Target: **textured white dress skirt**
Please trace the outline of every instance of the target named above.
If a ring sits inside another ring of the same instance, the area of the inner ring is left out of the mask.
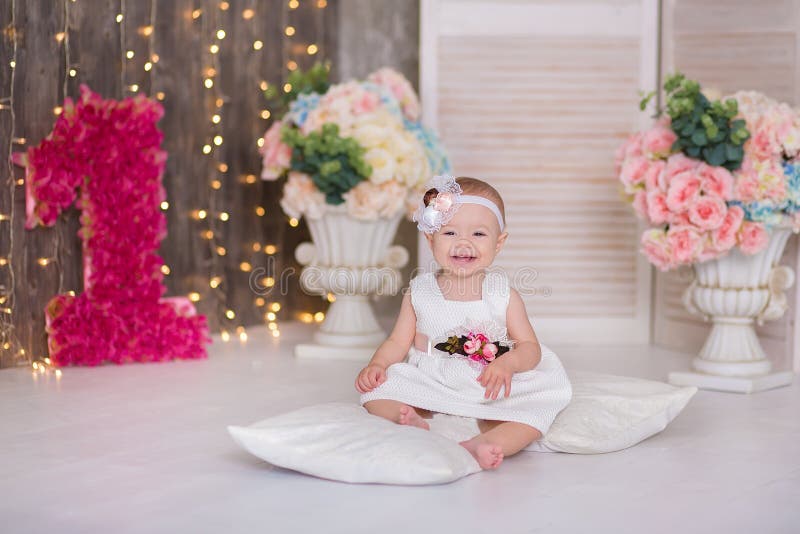
[[[452,355],[434,348],[424,351],[412,346],[406,362],[394,364],[387,369],[387,380],[372,391],[361,395],[360,403],[381,399],[395,400],[419,408],[442,413],[488,420],[511,421],[527,424],[545,434],[559,412],[567,406],[573,396],[570,381],[557,355],[541,343],[542,359],[535,369],[513,375],[510,396],[506,398],[502,389],[496,401],[484,398],[485,389],[477,380],[484,366],[461,355]],[[445,299],[433,272],[414,277],[410,284],[411,300],[416,316],[416,329],[428,337],[430,347],[459,331],[466,325],[484,324],[505,336],[506,330],[506,315],[509,299],[509,281],[505,272],[487,271],[482,287],[482,300],[454,301]]]

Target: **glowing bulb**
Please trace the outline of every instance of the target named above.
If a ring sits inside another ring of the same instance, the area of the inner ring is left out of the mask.
[[[153,53],[151,56],[151,62],[155,64],[159,62],[159,58],[158,54]]]
[[[318,0],[317,3],[317,7],[321,9],[326,7],[327,5],[327,0]]]
[[[288,5],[289,9],[293,10],[297,8],[299,5],[299,1],[297,0],[289,0]]]
[[[268,245],[264,247],[264,252],[267,254],[274,254],[276,251],[276,247],[273,245]]]
[[[235,318],[235,314],[233,310],[228,309],[225,314],[228,319],[233,319]]]
[[[131,59],[133,58],[135,54],[133,50],[128,50],[126,53],[126,55],[127,59]]]
[[[59,115],[63,112],[63,108],[61,106],[57,106],[53,108],[53,113],[58,116]]]
[[[74,77],[78,74],[77,73],[76,69],[72,68],[69,71],[69,72],[70,77]],[[13,63],[12,65],[12,69],[14,67]]]
[[[206,80],[205,78],[204,84],[206,88],[212,88],[214,84],[213,80],[209,78],[207,78]]]
[[[273,322],[272,322],[268,324],[268,328],[271,330],[274,330],[278,328],[277,324]]]
[[[257,141],[257,146],[260,148],[264,146],[264,140],[263,138],[259,138]]]
[[[281,306],[278,302],[274,302],[270,305],[270,309],[274,312],[278,312],[279,310],[280,312]]]
[[[276,338],[280,336],[280,334],[279,330],[275,329],[276,330],[272,330],[272,336]]]
[[[148,37],[149,36],[153,33],[153,26],[144,26],[140,28],[139,29],[139,33],[144,36]]]
[[[217,54],[219,50],[219,46],[215,44],[212,44],[209,49],[212,54]]]
[[[268,321],[275,321],[276,317],[276,314],[273,312],[268,312],[265,316]]]
[[[124,17],[123,16],[122,14],[117,14],[115,19],[117,23],[121,23],[122,22]]]
[[[221,284],[221,277],[217,276],[216,276],[211,279],[209,283],[210,287],[215,289],[216,288]]]
[[[255,42],[254,40],[253,46],[254,50],[261,50],[263,46],[263,42],[260,40],[256,40]]]
[[[200,299],[201,298],[199,293],[195,292],[191,292],[188,294],[188,298],[193,302],[198,302]]]
[[[13,60],[12,59],[9,63],[11,69],[14,69],[16,65],[16,62]]]
[[[226,34],[224,30],[221,29],[217,31],[216,35],[217,39],[219,39],[221,40],[225,38]]]
[[[247,333],[245,332],[241,332],[239,335],[240,341],[242,342],[246,342],[248,338]]]
[[[254,17],[255,13],[256,12],[252,9],[247,9],[243,10],[242,15],[243,19],[248,20],[252,19]]]
[[[215,179],[215,180],[212,181],[211,184],[212,189],[217,190],[219,190],[220,189],[222,184],[221,183],[220,181]]]
[[[202,152],[205,154],[210,154],[212,147],[208,144],[207,144],[203,146]]]
[[[265,208],[261,207],[263,206],[258,206],[255,211],[256,211],[256,213],[259,217],[263,217],[265,214]]]
[[[336,298],[334,294],[328,292],[327,297],[328,302],[335,302]]]
[[[252,269],[252,267],[250,263],[248,262],[241,262],[240,265],[240,269],[244,272],[250,272]]]
[[[218,165],[218,170],[223,173],[227,172],[228,168],[228,166],[227,164],[223,162]]]
[[[148,72],[152,69],[152,63],[150,62],[146,62],[144,65],[144,70]]]
[[[289,221],[290,226],[295,227],[297,227],[299,223],[299,221],[295,218],[291,217]]]
[[[160,205],[160,208],[163,210],[168,210],[169,206],[169,202],[167,201],[162,201]]]
[[[309,55],[313,55],[317,53],[318,51],[318,47],[316,44],[312,44],[307,47],[307,52]]]
[[[224,342],[228,342],[230,339],[230,335],[227,331],[223,330],[221,333],[221,338]]]
[[[65,32],[57,32],[55,36],[56,41],[60,43],[64,40],[65,36]]]
[[[47,266],[50,262],[51,261],[47,258],[39,258],[37,261],[37,263],[41,266]]]
[[[161,272],[165,275],[169,275],[171,272],[170,267],[166,265],[162,265],[161,268]]]
[[[55,371],[55,375],[57,379],[59,379],[61,378],[63,373],[62,372],[60,369],[56,369]]]
[[[216,114],[214,114],[211,119],[212,121],[212,123],[217,124],[221,121],[221,119],[220,115]]]
[[[223,106],[224,102],[222,98],[217,98],[215,102],[215,104],[217,108],[221,108]]]
[[[288,93],[292,90],[292,86],[291,83],[285,83],[283,87],[284,92]]]
[[[207,240],[211,240],[214,236],[214,232],[211,230],[206,230],[201,233],[201,237],[202,237]]]
[[[303,322],[306,323],[310,323],[314,321],[314,318],[312,314],[308,312],[304,312],[299,315],[299,319]]]
[[[202,12],[202,10],[200,9],[195,9],[192,13],[192,18],[195,19],[199,18],[201,16]]]
[[[229,214],[226,212],[221,212],[219,215],[219,219],[222,221],[228,221],[229,219]]]
[[[257,180],[255,175],[251,174],[250,174],[245,177],[245,183],[249,184],[253,184],[256,183]]]
[[[297,69],[298,67],[297,63],[295,61],[291,60],[287,62],[287,68],[291,71],[293,71]]]
[[[285,29],[285,33],[287,36],[291,36],[295,34],[295,28],[292,26],[287,26]]]
[[[262,110],[260,115],[262,119],[269,119],[271,115],[271,112],[268,110]]]
[[[261,297],[257,297],[255,300],[255,304],[260,307],[264,306],[265,304],[265,300]]]
[[[206,218],[207,216],[207,211],[203,209],[196,211],[196,217],[201,220]]]
[[[213,141],[216,146],[219,146],[223,144],[223,137],[219,135],[218,135],[214,137]]]
[[[222,1],[219,5],[219,9],[225,11],[229,9],[229,2],[225,1]]]
[[[259,86],[262,91],[266,91],[268,87],[268,82],[262,80],[259,85]]]
[[[225,256],[226,254],[226,249],[224,248],[225,247],[219,246],[217,248],[217,254],[220,256]]]
[[[275,285],[275,279],[272,277],[265,277],[261,279],[261,283],[266,287],[271,287]]]
[[[322,312],[318,312],[314,314],[314,321],[316,322],[320,322],[324,320],[325,316],[326,315]]]
[[[156,97],[159,101],[163,101],[165,98],[165,93],[163,92],[158,92],[156,96]]]
[[[132,84],[129,88],[130,91],[133,92],[137,92],[139,88],[138,84]]]

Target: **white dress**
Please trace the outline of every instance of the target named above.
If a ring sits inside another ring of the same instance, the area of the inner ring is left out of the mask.
[[[572,391],[569,379],[557,355],[541,343],[542,361],[532,370],[515,374],[512,379],[511,394],[507,399],[502,388],[496,400],[484,399],[485,389],[476,379],[482,370],[482,365],[457,354],[452,355],[431,347],[467,325],[478,323],[494,326],[495,333],[501,332],[501,336],[489,336],[492,340],[504,338],[506,331],[506,315],[509,299],[509,281],[505,272],[487,271],[482,287],[482,300],[456,301],[445,299],[433,272],[417,276],[410,282],[411,300],[416,316],[416,329],[430,339],[428,352],[412,346],[406,362],[394,364],[387,369],[387,380],[372,391],[361,395],[360,404],[377,399],[391,399],[419,408],[442,413],[488,420],[513,421],[530,425],[545,434],[557,415],[571,401]]]

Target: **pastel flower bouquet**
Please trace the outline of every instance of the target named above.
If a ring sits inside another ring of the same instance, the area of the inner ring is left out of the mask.
[[[421,124],[419,99],[407,79],[393,69],[383,68],[369,75],[365,81],[350,81],[332,86],[327,83],[327,68],[317,65],[306,74],[295,71],[290,87],[301,87],[287,98],[288,111],[266,131],[261,149],[263,160],[262,180],[275,180],[287,175],[280,206],[291,217],[321,218],[329,206],[345,205],[351,217],[363,220],[394,217],[402,211],[409,218],[416,208],[422,185],[432,175],[449,171],[449,163],[434,133]]]
[[[756,254],[768,246],[770,229],[788,223],[798,230],[800,225],[800,112],[759,93],[740,91],[722,100],[711,100],[701,92],[699,84],[678,73],[667,79],[664,88],[667,95],[666,112],[659,110],[655,124],[648,130],[634,134],[616,151],[615,166],[626,197],[639,217],[650,226],[641,237],[642,251],[651,263],[663,271],[721,257],[736,247],[744,254]],[[652,94],[642,101],[641,110],[645,108]]]
[[[487,322],[470,320],[467,324],[447,333],[444,341],[433,344],[433,348],[450,354],[466,358],[470,363],[480,367],[486,366],[497,358],[510,351],[514,347],[514,342],[508,339],[506,328],[493,321]]]

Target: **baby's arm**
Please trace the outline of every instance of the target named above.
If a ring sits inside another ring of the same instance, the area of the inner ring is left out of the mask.
[[[497,399],[501,387],[504,387],[504,394],[507,398],[510,394],[511,380],[513,374],[534,369],[541,362],[541,348],[536,335],[530,323],[524,303],[521,297],[514,288],[510,288],[510,295],[506,321],[507,330],[509,338],[515,341],[514,348],[492,362],[486,367],[478,378],[482,386],[486,388],[485,398]]]
[[[365,393],[371,391],[386,380],[386,369],[391,365],[404,359],[413,342],[416,331],[416,316],[411,301],[410,292],[406,292],[402,300],[400,312],[393,330],[389,336],[378,348],[368,364],[358,375],[355,385],[358,392]]]

